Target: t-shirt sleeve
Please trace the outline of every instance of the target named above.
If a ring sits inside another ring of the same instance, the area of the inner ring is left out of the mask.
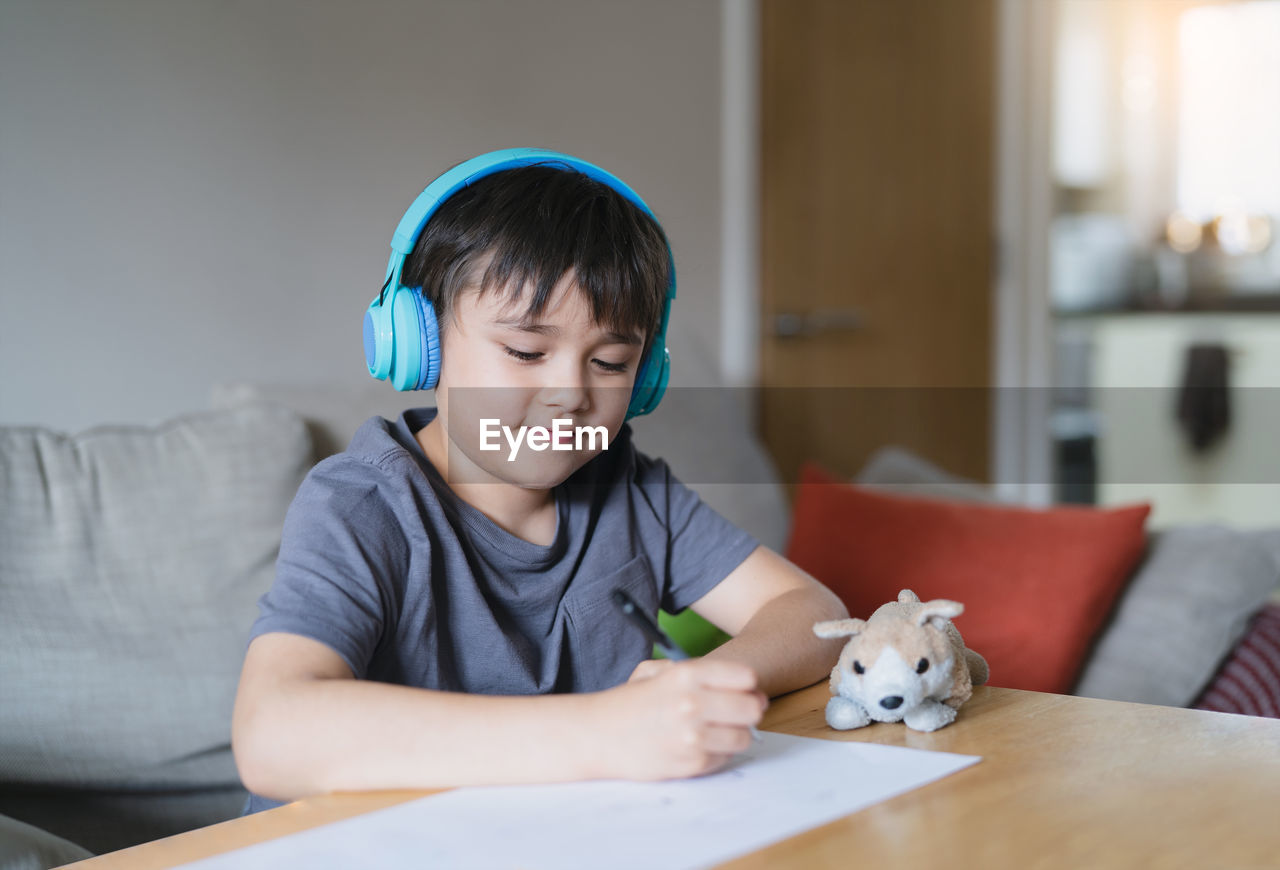
[[[665,570],[659,570],[662,583],[661,607],[672,614],[681,611],[704,596],[747,558],[759,545],[754,536],[730,522],[703,501],[700,496],[677,479],[665,461],[635,451],[636,484],[665,531]]]
[[[403,576],[408,562],[408,549],[401,527],[378,485],[378,470],[357,461],[348,460],[319,465],[306,477],[286,515],[274,582],[258,603],[260,614],[251,629],[251,639],[270,632],[289,632],[314,639],[332,648],[360,679],[366,676],[370,660],[388,622],[393,578]]]

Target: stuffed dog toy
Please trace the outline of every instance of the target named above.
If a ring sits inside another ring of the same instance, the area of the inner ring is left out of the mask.
[[[815,623],[813,631],[822,638],[850,637],[830,675],[830,690],[833,696],[826,706],[826,722],[838,731],[863,727],[872,722],[903,722],[915,731],[934,731],[954,721],[959,708],[972,696],[972,688],[987,681],[989,667],[981,655],[967,648],[951,619],[963,612],[963,605],[943,598],[923,603],[911,590],[903,589],[895,601],[880,606],[867,621],[854,618]]]

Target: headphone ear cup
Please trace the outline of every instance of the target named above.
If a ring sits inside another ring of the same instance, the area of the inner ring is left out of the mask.
[[[437,384],[440,370],[440,347],[438,323],[431,303],[425,299],[420,289],[397,286],[381,305],[376,297],[366,311],[364,322],[364,348],[367,366],[371,375],[379,379],[389,379],[397,390],[432,389]]]
[[[441,368],[441,354],[438,321],[432,304],[420,291],[415,295],[419,303],[420,338],[422,355],[421,369],[417,389],[432,389],[437,385]]]
[[[393,346],[390,375],[390,380],[395,389],[403,391],[416,389],[420,379],[423,359],[421,313],[415,297],[416,293],[408,288],[397,287],[388,303],[390,307],[393,327]]]
[[[364,349],[368,370],[371,376],[381,380],[387,378],[390,373],[393,350],[393,332],[389,308],[379,304],[379,300],[376,296],[365,313],[363,332]]]
[[[670,363],[669,352],[664,343],[660,350],[656,345],[642,367],[632,394],[626,417],[628,419],[650,413],[657,407],[665,391],[669,379]]]

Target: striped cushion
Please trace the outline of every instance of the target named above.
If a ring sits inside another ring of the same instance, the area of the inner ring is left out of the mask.
[[[1273,718],[1280,718],[1280,603],[1268,603],[1258,614],[1246,633],[1195,706],[1199,709]]]

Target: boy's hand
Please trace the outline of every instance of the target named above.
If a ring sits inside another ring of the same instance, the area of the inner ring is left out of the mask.
[[[751,744],[750,728],[759,722],[768,700],[756,687],[757,679],[753,669],[738,662],[694,659],[682,662],[652,661],[638,665],[627,683],[601,694],[604,730],[604,751],[610,754],[610,775],[639,780],[655,780],[695,776],[715,770]]]
[[[675,664],[671,659],[661,658],[663,659],[648,659],[639,663],[628,678],[628,682],[647,679],[656,676]]]

